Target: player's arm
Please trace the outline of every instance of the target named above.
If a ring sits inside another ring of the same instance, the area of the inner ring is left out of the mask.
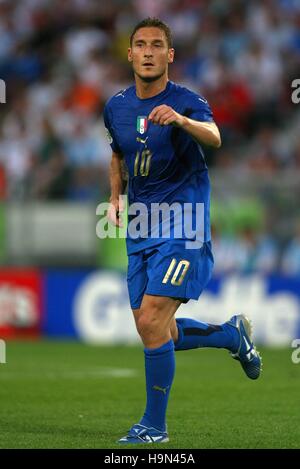
[[[111,160],[110,169],[110,179],[111,195],[109,201],[110,201],[110,205],[107,216],[109,221],[114,225],[122,227],[123,225],[122,220],[120,216],[120,212],[122,212],[124,208],[121,200],[119,196],[123,194],[124,188],[123,168],[122,155],[113,151]]]
[[[161,105],[154,108],[149,115],[149,120],[155,124],[164,125],[175,125],[187,132],[200,143],[218,148],[221,146],[221,139],[219,130],[217,126],[214,122],[202,122],[191,119],[178,113],[172,108],[166,105]]]
[[[219,130],[217,126],[214,122],[199,122],[184,116],[181,116],[183,119],[182,125],[180,127],[187,132],[200,143],[211,146],[217,148],[221,147],[221,139]]]

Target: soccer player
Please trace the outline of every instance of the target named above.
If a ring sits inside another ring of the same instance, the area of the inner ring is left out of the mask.
[[[202,97],[168,79],[168,65],[174,61],[171,33],[168,26],[157,18],[147,18],[136,25],[131,35],[128,59],[133,68],[135,85],[119,92],[107,102],[104,111],[104,120],[112,150],[110,179],[111,183],[111,195],[108,219],[117,226],[122,226],[122,207],[119,197],[123,191],[122,164],[124,159],[128,172],[128,195],[129,211],[133,203],[145,204],[147,214],[142,221],[148,222],[157,209],[152,205],[161,203],[183,207],[187,204],[192,207],[187,216],[195,219],[198,203],[204,207],[201,245],[190,233],[174,236],[175,218],[170,215],[169,220],[173,229],[169,236],[162,236],[159,230],[151,237],[149,229],[136,236],[128,229],[135,216],[129,213],[127,238],[128,272],[127,278],[130,301],[137,329],[144,345],[147,403],[143,416],[119,442],[124,443],[156,443],[169,441],[166,424],[166,410],[175,370],[175,351],[204,347],[226,348],[240,362],[247,376],[253,380],[260,376],[261,360],[251,338],[251,325],[244,315],[236,315],[224,324],[213,325],[186,318],[175,319],[174,315],[181,303],[185,303],[190,299],[198,299],[210,278],[213,265],[210,236],[209,213],[210,188],[207,169],[201,144],[219,148],[221,144],[220,134],[207,101]],[[187,244],[188,240],[195,243],[193,247]],[[158,219],[156,228],[162,228]]]

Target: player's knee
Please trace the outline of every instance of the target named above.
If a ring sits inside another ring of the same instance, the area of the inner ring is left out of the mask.
[[[162,332],[163,326],[161,319],[161,312],[159,303],[154,300],[147,304],[141,307],[139,317],[137,323],[137,329],[142,339],[156,337]]]
[[[137,328],[138,332],[142,339],[148,339],[154,337],[158,334],[159,330],[159,323],[158,319],[151,315],[145,313],[145,314],[141,313],[139,318],[138,319],[137,324]]]

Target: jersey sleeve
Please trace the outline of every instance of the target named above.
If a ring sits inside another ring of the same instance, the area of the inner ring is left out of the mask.
[[[207,122],[214,122],[213,114],[211,109],[206,99],[199,95],[195,93],[191,93],[186,100],[186,109],[185,107],[184,115],[190,118],[198,121]]]
[[[107,138],[110,145],[113,151],[117,153],[121,153],[120,147],[118,146],[113,129],[112,120],[112,113],[108,105],[106,104],[104,108],[103,115],[104,123],[107,135]]]

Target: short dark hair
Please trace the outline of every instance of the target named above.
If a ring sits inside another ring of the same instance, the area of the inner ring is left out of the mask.
[[[130,46],[132,46],[133,38],[136,32],[140,29],[146,27],[155,27],[161,29],[165,34],[167,41],[168,45],[168,49],[173,47],[173,43],[172,34],[170,29],[168,25],[159,19],[154,17],[148,17],[138,23],[135,27],[130,37]]]

